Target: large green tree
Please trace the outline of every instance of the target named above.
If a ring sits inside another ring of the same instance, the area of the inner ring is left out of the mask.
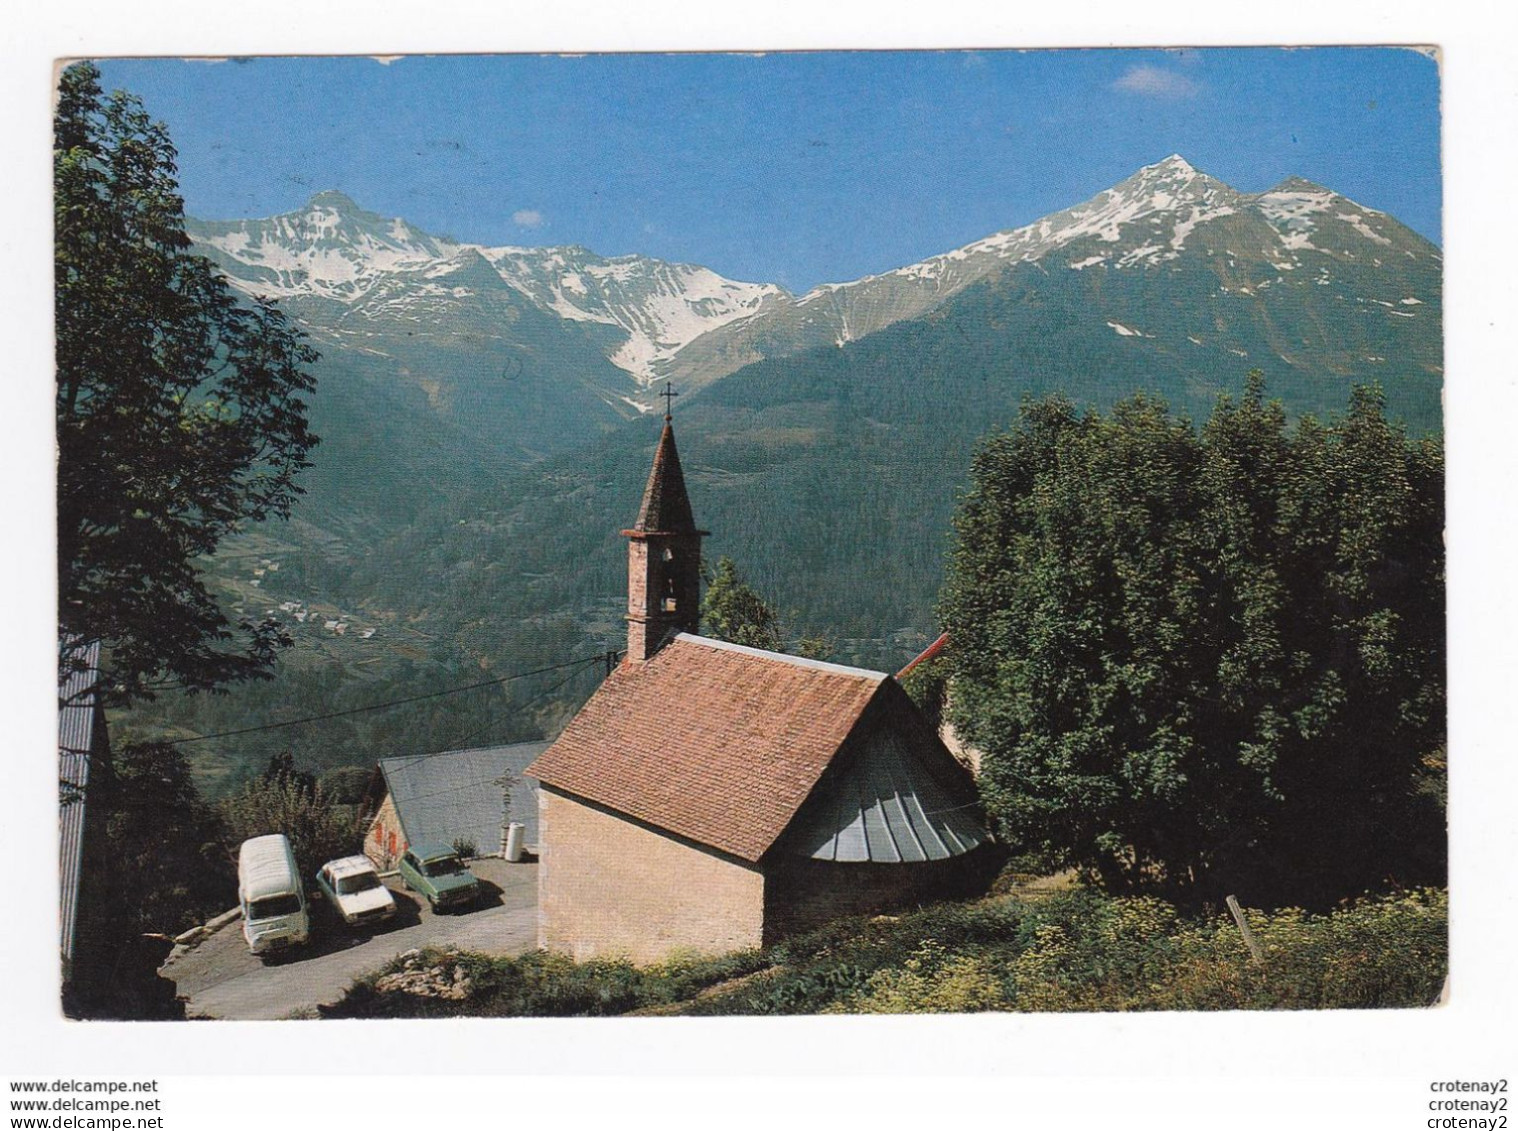
[[[192,253],[177,185],[176,154],[164,124],[152,121],[136,98],[124,92],[102,95],[97,67],[83,62],[63,71],[56,112],[54,156],[60,639],[101,639],[107,651],[106,688],[116,701],[140,700],[167,686],[204,691],[267,673],[284,638],[273,622],[231,624],[204,583],[199,564],[227,536],[254,522],[287,515],[301,489],[295,482],[316,439],[307,427],[307,403],[315,354],[272,302],[239,300],[209,260]]]
[[[1026,407],[1018,426],[983,443],[959,514],[942,611],[952,642],[954,720],[983,753],[982,789],[1004,835],[1015,844],[1057,855],[1120,888],[1158,882],[1207,898],[1234,891],[1262,902],[1320,903],[1390,882],[1439,878],[1443,860],[1442,817],[1425,780],[1443,762],[1444,714],[1442,451],[1436,440],[1412,441],[1385,417],[1379,392],[1358,388],[1344,417],[1325,425],[1307,417],[1292,427],[1254,378],[1241,400],[1223,399],[1200,432],[1153,400],[1135,396],[1101,416],[1052,398]]]

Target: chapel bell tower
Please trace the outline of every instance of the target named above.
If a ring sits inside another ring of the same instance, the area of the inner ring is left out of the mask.
[[[699,625],[701,538],[708,533],[696,527],[674,439],[667,398],[679,395],[666,387],[667,408],[663,428],[636,523],[622,534],[628,538],[628,632],[627,663],[640,663],[651,657],[672,637],[681,632],[697,633]]]

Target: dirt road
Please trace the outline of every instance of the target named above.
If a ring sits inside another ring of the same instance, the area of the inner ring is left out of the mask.
[[[316,1005],[335,1002],[356,977],[379,968],[392,957],[411,948],[453,946],[495,955],[517,954],[536,946],[536,864],[487,859],[472,862],[470,867],[486,886],[487,895],[476,908],[436,916],[419,897],[405,891],[398,878],[387,881],[397,900],[398,914],[388,927],[359,931],[335,923],[322,905],[314,904],[315,920],[311,944],[267,965],[249,952],[238,921],[234,921],[194,948],[169,958],[159,973],[175,982],[179,994],[188,997],[187,1016],[247,1020],[314,1016]]]

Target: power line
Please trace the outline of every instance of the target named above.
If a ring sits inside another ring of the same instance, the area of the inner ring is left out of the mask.
[[[501,780],[498,775],[489,779],[465,783],[425,794],[410,796],[405,799],[408,804],[435,797],[497,783]],[[389,773],[394,773],[428,759],[460,752],[456,750],[426,753],[412,756],[390,767]],[[577,671],[572,671],[561,680],[526,701],[520,709],[526,708],[562,687],[581,673]],[[500,718],[492,716],[487,722],[485,728],[476,728],[459,741],[466,744],[474,739],[484,730],[498,722]],[[579,662],[583,664],[606,661],[610,662],[617,653],[608,653],[604,656],[591,657]],[[358,823],[372,822],[377,815],[377,809],[372,813],[367,813],[361,808],[358,818]],[[381,771],[389,788],[388,774]],[[465,745],[459,749],[470,749]]]
[[[487,723],[485,728],[476,728],[457,741],[461,744],[452,751],[431,751],[406,757],[391,767],[391,771],[395,772],[432,757],[471,748],[467,744],[472,741],[485,729],[499,721],[494,715]],[[565,678],[529,699],[513,710],[524,710],[561,687],[580,673],[572,670]],[[585,664],[602,662],[603,656],[588,657],[578,663]]]
[[[602,660],[603,656],[597,655],[469,685],[328,713],[274,723],[170,741],[168,745],[178,745],[280,729],[312,722],[323,721],[437,698],[506,683],[516,680]]]
[[[520,705],[512,705],[512,713],[522,713],[535,704],[561,688],[581,673],[577,671],[571,671],[568,675]],[[460,748],[464,748],[501,721],[502,716],[492,713],[483,725],[472,730],[459,740]],[[601,657],[592,657],[592,661],[600,662]]]
[[[584,659],[573,663],[587,664],[605,662],[609,673],[622,653],[611,650],[603,654]],[[561,687],[579,673],[572,672],[562,680],[534,696],[516,709],[521,711]],[[391,767],[392,772],[406,768],[415,763],[440,754],[450,753],[450,751],[433,751],[411,756]],[[485,728],[477,728],[465,735],[459,742],[467,743],[475,739],[484,729],[498,721],[493,716],[487,723]],[[572,664],[565,664],[558,667],[574,666]],[[462,745],[459,749],[468,748]]]

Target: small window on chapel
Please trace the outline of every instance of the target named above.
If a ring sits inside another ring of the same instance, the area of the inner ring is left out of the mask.
[[[675,555],[673,549],[667,546],[662,549],[662,558],[666,563],[674,560]]]
[[[663,611],[667,613],[671,613],[677,611],[677,601],[675,597],[663,597],[662,603]]]

